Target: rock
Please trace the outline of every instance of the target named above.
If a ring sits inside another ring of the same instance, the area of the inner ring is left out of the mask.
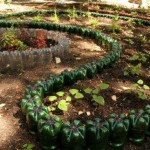
[[[57,65],[58,64],[61,63],[61,59],[59,57],[55,57],[55,61]]]

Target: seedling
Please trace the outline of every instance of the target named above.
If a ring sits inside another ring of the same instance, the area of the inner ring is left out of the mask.
[[[94,88],[96,89],[88,88],[84,89],[84,91],[85,93],[90,95],[92,100],[93,101],[101,105],[105,105],[105,101],[103,97],[100,95],[99,95],[102,90],[105,90],[109,88],[109,84],[103,83],[102,83],[98,86],[100,87]]]
[[[126,66],[123,73],[124,76],[128,76],[129,74],[136,75],[142,75],[143,71],[142,73],[141,66],[142,66],[140,62],[139,64],[135,65],[128,64],[127,68]]]
[[[33,144],[24,144],[22,148],[24,150],[31,150],[36,146]]]
[[[33,20],[39,22],[43,21],[43,17],[39,15],[38,15],[34,17],[33,16]]]
[[[129,61],[134,62],[136,61],[141,62],[143,63],[147,61],[148,57],[148,55],[140,52],[137,54],[136,54],[129,58]]]
[[[98,27],[98,23],[97,19],[91,19],[90,18],[89,23],[92,27],[97,28]]]
[[[74,6],[73,9],[69,9],[67,10],[69,18],[71,18],[69,19],[74,21],[78,16],[76,10],[76,8]]]
[[[126,92],[129,93],[133,93],[138,96],[139,99],[143,100],[147,100],[148,99],[148,95],[147,95],[146,91],[150,89],[150,87],[148,85],[144,84],[144,81],[140,79],[140,80],[137,81],[137,83],[131,85],[132,87],[132,89],[127,89]]]
[[[59,18],[57,14],[57,9],[55,8],[54,12],[54,16],[52,17],[52,21],[56,23],[60,22],[59,21]]]

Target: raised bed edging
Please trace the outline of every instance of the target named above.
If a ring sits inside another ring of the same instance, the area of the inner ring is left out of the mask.
[[[27,122],[29,129],[32,134],[38,133],[40,140],[41,147],[44,149],[57,149],[58,144],[64,149],[75,149],[79,150],[84,148],[82,147],[87,147],[92,150],[106,149],[106,144],[109,143],[112,147],[117,148],[121,148],[124,144],[127,138],[128,137],[134,144],[140,145],[144,140],[145,135],[150,135],[150,106],[146,106],[144,110],[140,110],[137,112],[131,111],[126,115],[116,116],[118,115],[113,114],[104,122],[99,119],[92,121],[87,122],[86,125],[81,123],[80,121],[76,120],[73,123],[67,122],[62,125],[62,121],[56,116],[53,120],[49,114],[48,108],[42,105],[42,101],[43,97],[48,95],[52,93],[53,91],[57,91],[61,89],[71,81],[71,84],[73,84],[78,80],[94,77],[96,73],[101,73],[101,71],[112,64],[119,59],[121,54],[122,50],[121,46],[114,40],[108,37],[101,33],[79,27],[64,25],[43,23],[27,22],[12,22],[16,26],[23,24],[33,28],[42,28],[50,30],[55,30],[78,34],[82,36],[88,37],[96,39],[97,43],[110,50],[103,58],[96,62],[93,62],[87,65],[85,65],[70,72],[65,73],[63,72],[58,76],[52,76],[47,80],[38,81],[34,86],[29,86],[26,90],[26,97],[22,101],[22,105],[21,103],[23,113],[26,115]],[[145,25],[150,25],[150,22],[139,19],[134,18],[135,23],[141,22]],[[8,26],[12,23],[9,22],[3,22],[2,25]],[[124,20],[128,19],[128,17],[126,18],[123,17]],[[88,140],[89,136],[93,137]],[[110,15],[105,17],[111,17]]]
[[[2,71],[9,68],[9,69],[11,69],[24,68],[22,69],[33,67],[44,64],[46,64],[52,61],[54,57],[58,57],[62,58],[67,52],[68,54],[69,44],[69,39],[67,39],[64,35],[52,31],[44,30],[42,28],[42,32],[45,33],[45,39],[51,39],[59,43],[54,46],[49,47],[51,48],[46,48],[27,50],[21,51],[17,50],[13,51],[0,51],[0,71]],[[33,38],[37,36],[36,33],[40,31],[41,29],[34,29],[21,28],[23,31],[28,33],[29,38]],[[13,30],[15,31],[18,37],[22,36],[21,30],[18,28],[14,28]],[[6,28],[0,28],[0,32],[1,34],[5,32],[6,30]],[[9,64],[9,67],[8,66]]]

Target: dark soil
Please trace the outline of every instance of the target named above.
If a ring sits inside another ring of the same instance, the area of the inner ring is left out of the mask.
[[[63,91],[68,91],[69,88],[77,88],[82,90],[88,87],[95,88],[102,82],[108,83],[110,86],[110,88],[101,92],[101,94],[105,100],[105,105],[103,106],[100,105],[94,106],[92,104],[89,96],[79,100],[74,100],[70,103],[68,111],[63,113],[57,112],[57,113],[64,122],[69,120],[80,119],[84,122],[88,119],[91,119],[95,117],[107,118],[110,113],[115,113],[119,114],[123,113],[127,114],[129,110],[134,109],[141,109],[146,105],[150,103],[150,91],[147,92],[148,98],[147,100],[141,100],[134,94],[127,94],[124,89],[130,88],[132,83],[138,82],[136,80],[142,79],[146,84],[150,86],[150,74],[148,74],[150,61],[149,56],[146,63],[142,66],[143,74],[139,76],[135,75],[130,75],[127,77],[123,76],[124,67],[129,63],[128,58],[140,52],[150,55],[150,49],[149,47],[150,43],[150,33],[149,27],[142,26],[138,26],[134,25],[134,29],[131,30],[131,27],[128,22],[120,21],[118,23],[121,29],[119,34],[113,33],[107,28],[111,26],[111,19],[101,18],[97,20],[98,24],[96,27],[92,27],[89,23],[87,18],[80,17],[75,20],[70,21],[68,17],[63,17],[63,19],[60,18],[60,23],[65,24],[70,24],[82,26],[99,30],[110,36],[115,38],[123,45],[124,49],[123,55],[118,62],[111,67],[104,70],[104,72],[92,79],[88,79],[84,81],[78,81],[74,86],[70,87],[65,87]],[[105,51],[96,44],[94,43],[95,41],[88,39],[83,39],[82,37],[75,35],[70,35],[63,33],[69,38],[71,43],[70,48],[70,53],[66,57],[61,60],[62,62],[58,64],[54,62],[50,64],[44,66],[40,66],[33,68],[25,70],[10,71],[0,74],[0,142],[0,149],[5,150],[11,150],[22,149],[22,146],[27,143],[35,143],[35,148],[33,149],[40,150],[39,146],[38,141],[34,136],[29,135],[27,127],[26,128],[25,118],[22,114],[20,108],[20,104],[21,100],[24,96],[25,87],[29,84],[34,84],[34,82],[41,79],[48,78],[50,73],[59,74],[62,70],[66,69],[71,70],[84,64],[100,58],[105,54]],[[134,146],[133,144],[129,143],[125,145],[124,150],[149,150],[150,148],[149,139],[146,139],[146,142],[140,147]],[[50,16],[43,16],[45,21],[51,22]],[[141,36],[146,36],[147,40],[145,43],[141,40]],[[129,39],[129,38],[133,40],[134,44],[128,44],[130,43],[124,39]],[[24,16],[23,20],[27,19],[31,20],[32,18]],[[116,100],[111,99],[114,94],[116,96]],[[83,113],[79,115],[79,111],[82,111]],[[108,150],[112,149],[109,146],[107,149]]]

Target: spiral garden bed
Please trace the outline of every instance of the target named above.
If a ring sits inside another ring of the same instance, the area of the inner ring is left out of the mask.
[[[71,71],[63,71],[60,75],[56,76],[51,75],[48,79],[39,81],[33,86],[29,86],[26,90],[26,95],[21,104],[23,113],[26,115],[27,122],[29,130],[32,134],[38,133],[40,140],[41,147],[45,149],[54,149],[58,148],[67,149],[106,149],[106,145],[109,143],[113,148],[121,148],[125,144],[127,137],[135,144],[140,145],[144,141],[144,137],[149,134],[149,105],[142,110],[136,112],[132,111],[121,116],[113,114],[109,117],[103,121],[100,119],[93,120],[86,122],[86,119],[80,118],[81,120],[68,119],[74,123],[70,124],[70,122],[65,123],[61,121],[56,114],[51,111],[50,114],[48,107],[42,105],[46,105],[47,100],[42,98],[44,98],[51,95],[51,93],[61,91],[66,86],[72,86],[78,81],[87,79],[91,79],[95,77],[97,73],[101,74],[104,69],[111,68],[114,63],[120,58],[122,52],[122,48],[117,41],[97,31],[92,31],[94,30],[74,26],[57,24],[30,22],[3,22],[2,20],[0,26],[10,27],[12,24],[16,27],[23,25],[29,28],[43,28],[41,29],[60,31],[67,32],[70,34],[78,34],[81,36],[90,38],[95,39],[97,43],[107,50],[106,55],[102,58],[98,60],[82,66]],[[149,26],[150,22],[141,19],[133,18],[133,22]],[[77,99],[82,99],[82,93],[72,89],[71,94],[76,96],[78,94]],[[91,14],[97,17],[97,16],[114,18],[116,16],[94,13]],[[120,16],[119,18],[124,20],[128,20],[130,18]],[[60,97],[64,93],[60,92],[56,94]],[[27,12],[31,15],[38,12]],[[66,12],[60,11],[59,13],[66,14]],[[71,100],[66,100],[65,103],[67,103]],[[83,12],[78,12],[78,14],[83,14]],[[47,13],[52,13],[51,11],[47,11]],[[89,94],[89,90],[85,93]],[[92,141],[89,137],[92,137]],[[19,14],[18,16],[23,15]],[[92,116],[90,119],[94,117]],[[61,143],[57,141],[61,141]]]

